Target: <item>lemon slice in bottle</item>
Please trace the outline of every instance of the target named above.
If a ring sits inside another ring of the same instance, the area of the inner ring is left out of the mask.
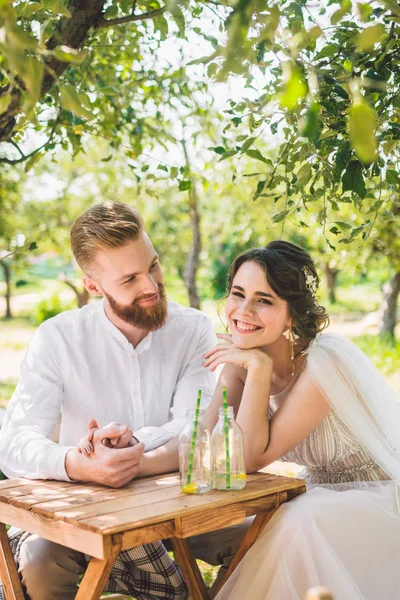
[[[194,494],[198,492],[198,489],[199,487],[197,483],[187,483],[181,488],[184,493],[190,494]]]

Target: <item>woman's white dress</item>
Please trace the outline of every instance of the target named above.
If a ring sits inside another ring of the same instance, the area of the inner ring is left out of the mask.
[[[317,339],[309,350],[307,368],[331,405],[333,410],[308,437],[282,459],[304,465],[301,475],[309,483],[305,494],[281,506],[272,518],[259,538],[217,596],[217,600],[303,600],[308,589],[318,585],[327,586],[336,600],[400,600],[400,526],[399,495],[396,483],[400,483],[400,459],[399,454],[400,406],[398,397],[388,386],[366,357],[352,344],[340,336],[325,333]],[[270,399],[270,416],[277,410],[289,392],[288,388]],[[375,397],[379,385],[381,393],[379,399]]]

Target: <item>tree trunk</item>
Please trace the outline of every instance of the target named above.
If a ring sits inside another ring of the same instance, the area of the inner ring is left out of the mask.
[[[87,305],[89,298],[89,294],[85,287],[81,290],[78,289],[76,285],[72,282],[68,280],[63,277],[60,277],[61,280],[73,290],[75,294],[77,299],[78,307],[81,308],[86,305]]]
[[[185,285],[188,291],[190,306],[194,308],[200,309],[200,301],[197,290],[196,278],[199,265],[199,258],[201,250],[200,216],[199,207],[199,201],[195,181],[191,179],[192,186],[189,192],[189,211],[191,222],[192,238],[192,245],[187,258],[184,273],[184,279]],[[186,142],[183,139],[181,142],[185,157],[186,165],[190,173],[190,162],[186,146]]]
[[[51,50],[60,44],[77,49],[81,48],[92,30],[103,16],[103,8],[106,3],[105,0],[87,0],[83,2],[79,0],[69,0],[68,7],[72,18],[62,17],[57,24],[56,32],[46,43],[46,49]],[[14,132],[17,116],[21,111],[21,101],[22,95],[20,87],[6,86],[0,89],[0,96],[11,93],[11,101],[8,107],[0,116],[0,141],[5,141],[10,139]],[[47,68],[44,75],[41,88],[41,98],[51,88],[55,81],[65,70],[69,66],[68,62],[61,61],[53,57],[48,59],[44,56]]]
[[[336,295],[336,290],[337,276],[339,272],[339,269],[330,266],[329,263],[324,263],[323,268],[326,279],[328,291],[328,295],[330,303],[335,304],[337,300]]]
[[[0,260],[0,263],[3,269],[6,287],[5,297],[6,305],[6,310],[5,319],[12,319],[11,304],[11,269],[5,260]]]
[[[400,271],[397,271],[383,286],[383,300],[380,309],[382,316],[382,321],[379,334],[383,337],[389,336],[394,339],[395,335],[395,329],[397,321],[397,301],[400,290]]]

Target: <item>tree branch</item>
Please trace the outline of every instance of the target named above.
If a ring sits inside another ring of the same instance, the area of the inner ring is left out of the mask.
[[[151,19],[156,17],[162,14],[167,10],[166,6],[165,6],[147,13],[137,14],[132,14],[127,16],[109,20],[104,19],[99,21],[96,27],[99,28],[111,27],[117,25],[147,19]]]
[[[48,144],[50,143],[55,133],[56,128],[58,123],[58,117],[57,117],[51,131],[48,139],[41,146],[37,148],[27,155],[24,155],[23,153],[15,142],[9,139],[9,143],[13,145],[17,149],[21,155],[21,158],[12,160],[5,157],[0,158],[0,163],[4,163],[12,165],[18,164],[27,160],[36,154]]]
[[[25,160],[27,157],[22,151],[16,143],[12,140],[10,140],[9,143],[11,143],[17,150],[23,159]]]

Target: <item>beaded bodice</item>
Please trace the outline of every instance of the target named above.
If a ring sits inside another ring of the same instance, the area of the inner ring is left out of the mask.
[[[298,475],[310,483],[340,483],[358,481],[375,481],[388,479],[388,477],[374,461],[335,413],[332,411],[319,425],[314,431],[297,446],[284,456],[280,460],[292,462],[303,465],[305,469]],[[278,408],[289,392],[290,385],[287,389],[275,396],[271,396],[270,403],[270,417]]]

